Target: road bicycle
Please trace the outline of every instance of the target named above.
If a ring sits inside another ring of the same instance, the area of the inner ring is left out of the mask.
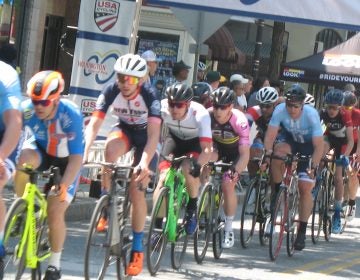
[[[268,238],[265,234],[265,229],[267,225],[270,220],[270,210],[266,208],[266,201],[269,183],[269,179],[268,168],[264,171],[261,170],[259,165],[259,169],[254,177],[251,181],[248,188],[246,193],[244,199],[241,216],[240,237],[241,244],[243,248],[247,248],[252,238],[255,229],[256,223],[259,223],[259,240],[261,245],[266,245],[268,242]],[[252,159],[260,165],[262,159]]]
[[[186,250],[188,241],[188,236],[185,231],[185,216],[186,208],[189,198],[185,183],[185,178],[181,170],[180,166],[183,161],[189,159],[192,164],[194,160],[188,156],[182,156],[177,158],[161,156],[170,163],[170,167],[166,174],[164,183],[160,190],[158,197],[153,207],[147,243],[147,266],[151,275],[155,275],[159,269],[162,257],[164,254],[167,242],[171,242],[171,264],[174,269],[178,269],[181,267]]]
[[[288,256],[292,256],[294,252],[294,244],[297,236],[299,220],[298,217],[298,205],[299,201],[298,184],[298,176],[296,170],[297,163],[301,161],[309,161],[310,156],[296,155],[289,154],[284,157],[273,155],[272,154],[271,159],[276,159],[284,161],[285,166],[285,170],[282,183],[281,183],[280,188],[276,195],[272,209],[271,218],[269,244],[269,253],[271,260],[275,261],[279,254],[281,247],[285,231],[287,235],[286,241],[287,252]]]
[[[52,167],[48,170],[44,171],[38,171],[25,164],[22,168],[17,169],[29,175],[29,181],[25,186],[24,193],[22,197],[15,200],[12,204],[7,214],[5,221],[4,246],[6,251],[5,270],[7,274],[13,273],[15,275],[14,279],[41,279],[41,263],[50,256],[50,247],[48,239],[47,208],[47,201],[45,195],[39,189],[37,185],[39,175],[40,176],[47,178],[50,185],[58,186],[61,178],[59,167]],[[27,273],[26,269],[30,269],[30,273]]]
[[[211,162],[206,164],[210,172],[208,182],[203,188],[199,199],[198,208],[198,227],[194,235],[194,257],[198,264],[202,263],[207,251],[210,241],[210,237],[212,236],[213,255],[215,259],[219,259],[222,253],[222,245],[221,247],[224,231],[224,215],[222,207],[223,195],[221,185],[224,173],[224,168],[228,169],[233,167],[233,163],[225,163],[221,161]]]
[[[88,168],[98,168],[102,167],[111,173],[111,187],[108,193],[104,195],[98,200],[91,219],[88,231],[86,242],[84,264],[84,273],[85,279],[105,279],[106,271],[110,265],[115,264],[116,266],[117,279],[132,279],[126,273],[126,267],[130,260],[131,252],[132,231],[129,219],[130,213],[129,186],[133,170],[132,166],[113,163],[101,162],[99,163],[89,163],[84,166]],[[108,226],[104,230],[98,230],[98,225],[101,218],[107,219]]]

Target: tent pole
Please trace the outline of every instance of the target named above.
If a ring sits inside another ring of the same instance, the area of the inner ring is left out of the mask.
[[[260,19],[259,18],[256,22],[257,26],[256,44],[255,46],[253,60],[253,67],[252,76],[253,76],[255,80],[258,76],[260,60],[261,56],[260,55],[262,44],[262,39],[264,23],[264,20]]]

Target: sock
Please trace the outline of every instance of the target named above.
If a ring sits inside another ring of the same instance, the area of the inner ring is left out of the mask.
[[[132,247],[132,251],[139,252],[143,252],[143,238],[144,232],[137,232],[133,231],[133,238]]]
[[[356,204],[355,201],[356,200],[349,199],[348,205],[350,206],[354,206]],[[1,238],[1,234],[0,236]]]
[[[197,209],[197,197],[193,198],[189,198],[189,200],[187,206],[187,211],[191,211],[191,210],[193,211]]]
[[[4,233],[4,231],[0,231],[0,245],[4,244],[3,243]]]
[[[306,233],[307,223],[308,222],[304,222],[300,221],[299,232],[301,232],[305,234]]]
[[[342,208],[342,201],[340,200],[336,200],[335,203],[335,212],[340,212]]]
[[[49,260],[48,266],[53,266],[57,268],[59,271],[60,269],[60,264],[61,256],[62,252],[61,251],[56,253],[52,251],[51,252]]]
[[[232,230],[232,224],[234,217],[235,216],[226,216],[225,219],[225,226],[224,230],[227,232],[233,231]]]

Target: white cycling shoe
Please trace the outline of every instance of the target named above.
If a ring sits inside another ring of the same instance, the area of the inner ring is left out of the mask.
[[[226,249],[229,248],[233,247],[234,245],[234,232],[232,231],[225,231],[224,234],[224,238],[222,242],[222,248]]]

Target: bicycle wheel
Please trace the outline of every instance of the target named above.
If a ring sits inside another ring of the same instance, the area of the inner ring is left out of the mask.
[[[169,192],[167,188],[163,187],[160,191],[159,195],[155,204],[152,211],[151,217],[151,221],[148,235],[147,244],[147,255],[146,253],[147,261],[147,267],[151,275],[155,275],[159,269],[161,260],[164,254],[167,242],[166,230],[166,225],[168,213],[168,199]]]
[[[258,213],[258,206],[257,208],[258,200],[258,194],[257,189],[259,182],[258,178],[254,178],[256,179],[252,180],[247,190],[244,201],[242,209],[241,217],[240,236],[241,244],[243,248],[247,248],[251,240],[253,235],[257,217]]]
[[[99,199],[95,208],[91,219],[86,242],[84,265],[84,273],[85,279],[103,279],[105,275],[106,270],[110,262],[110,248],[109,243],[111,239],[110,231],[106,229],[103,231],[98,231],[97,228],[100,218],[108,218],[107,211],[110,207],[109,202],[109,195],[104,195]]]
[[[12,204],[6,216],[5,223],[4,238],[3,243],[6,252],[6,256],[4,262],[4,271],[6,271],[6,274],[10,274],[15,275],[14,279],[21,279],[31,277],[30,275],[25,277],[24,273],[25,271],[26,259],[26,253],[27,243],[23,247],[23,252],[20,256],[18,252],[21,245],[21,241],[26,242],[26,239],[23,240],[23,237],[25,228],[27,212],[27,202],[21,198],[17,198]]]
[[[288,201],[288,205],[287,226],[287,255],[291,257],[294,253],[294,245],[297,235],[298,231],[299,219],[299,210],[298,208],[299,196],[297,191],[295,187],[295,193],[293,193],[289,194]]]
[[[219,259],[220,258],[223,251],[222,245],[222,241],[224,237],[224,233],[225,221],[222,208],[222,199],[220,199],[217,211],[215,211],[216,214],[213,220],[215,221],[213,227],[213,238],[212,242],[213,250],[213,254],[215,259]]]
[[[176,240],[175,242],[171,244],[171,260],[172,266],[174,269],[178,269],[181,267],[186,250],[188,241],[188,236],[186,233],[184,224],[186,211],[187,201],[186,193],[184,193],[182,197],[182,201],[178,201],[178,205],[177,206],[179,213],[178,212],[176,231]]]
[[[286,214],[285,215],[286,207],[286,191],[284,187],[281,187],[277,195],[274,208],[274,212],[272,213],[270,233],[269,242],[269,253],[271,260],[275,261],[279,253],[282,245],[283,235],[284,235]]]
[[[315,190],[314,204],[313,207],[312,213],[311,234],[312,241],[315,245],[319,240],[320,233],[321,231],[323,226],[324,214],[325,213],[324,208],[325,207],[324,200],[325,199],[324,195],[324,191],[322,186],[318,186],[318,190]]]
[[[211,233],[212,209],[211,202],[212,193],[211,186],[212,185],[208,184],[204,187],[200,197],[200,201],[198,209],[198,217],[199,225],[194,235],[194,254],[196,262],[200,264],[203,260],[206,254],[209,243],[209,240]]]

